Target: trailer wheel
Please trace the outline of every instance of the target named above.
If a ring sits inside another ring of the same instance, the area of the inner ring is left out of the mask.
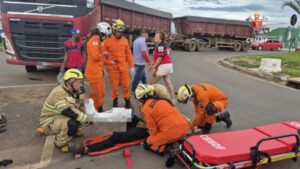
[[[194,51],[196,50],[197,46],[197,42],[193,40],[191,42],[190,40],[189,47],[189,51],[193,52]]]
[[[246,51],[245,52],[249,50],[250,46],[250,44],[246,42],[243,42],[242,49],[242,51]]]
[[[240,51],[241,51],[242,47],[242,43],[239,41],[234,41],[233,48],[233,50],[237,52]]]
[[[199,51],[203,49],[205,45],[205,42],[203,40],[199,40],[199,42],[197,44],[197,50]]]
[[[36,72],[37,70],[37,66],[25,66],[26,72],[30,73],[31,72]]]

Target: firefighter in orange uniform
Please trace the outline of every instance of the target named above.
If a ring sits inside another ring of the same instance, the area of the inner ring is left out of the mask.
[[[203,83],[204,84],[195,84],[190,86],[186,84],[179,88],[177,93],[178,97],[178,102],[186,104],[189,101],[193,101],[195,109],[196,116],[190,125],[190,127],[192,130],[196,127],[201,127],[203,134],[209,133],[211,129],[213,124],[217,121],[218,123],[222,121],[226,123],[227,128],[231,128],[232,122],[228,111],[224,112],[228,105],[228,99],[222,91],[212,85]],[[218,115],[215,115],[220,112],[222,112]]]
[[[146,140],[144,146],[146,150],[149,149],[156,152],[161,153],[165,152],[165,147],[166,145],[174,143],[187,134],[188,128],[188,123],[184,116],[178,111],[176,107],[174,107],[170,99],[164,99],[166,98],[170,98],[170,95],[168,91],[165,86],[157,84],[153,85],[139,84],[135,92],[135,96],[142,104],[141,110],[144,115],[144,119],[150,135]],[[156,91],[157,88],[160,91]],[[160,97],[162,94],[163,98]]]
[[[121,86],[123,92],[123,96],[125,100],[125,108],[131,108],[130,95],[130,89],[131,75],[134,75],[135,71],[133,58],[129,44],[127,38],[123,37],[123,33],[125,30],[125,26],[123,22],[119,19],[112,24],[112,29],[114,34],[111,38],[104,40],[104,47],[105,53],[108,57],[106,63],[110,63],[108,66],[109,79],[112,89],[112,93],[113,107],[118,107],[118,87]],[[130,72],[128,71],[130,66]]]
[[[111,28],[109,24],[104,22],[102,22],[97,25],[97,28],[93,29],[91,35],[93,36],[88,40],[87,45],[87,55],[88,57],[87,64],[85,72],[85,75],[90,84],[90,86],[92,90],[92,92],[90,96],[94,101],[94,105],[95,109],[99,112],[103,112],[103,102],[105,94],[105,84],[103,72],[105,58],[103,55],[103,51],[102,47],[104,38],[109,36],[111,33]]]

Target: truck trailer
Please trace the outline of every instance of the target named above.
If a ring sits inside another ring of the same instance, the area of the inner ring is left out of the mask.
[[[70,29],[75,28],[80,29],[80,33],[82,37],[86,37],[90,30],[96,26],[100,21],[104,21],[110,23],[117,19],[122,19],[126,25],[125,35],[129,39],[129,43],[132,44],[132,42],[140,30],[146,31],[149,35],[150,39],[154,37],[155,32],[160,31],[165,32],[169,34],[171,29],[172,14],[149,8],[123,0],[33,0],[4,0],[0,2],[3,27],[4,34],[2,34],[3,41],[6,54],[6,62],[9,64],[26,65],[25,66],[27,72],[36,72],[37,66],[60,67],[63,61],[64,55],[64,42],[71,36]],[[154,43],[149,43],[151,49]]]
[[[182,17],[178,17],[173,19],[177,33],[176,37],[172,40],[170,45],[173,50],[181,49],[188,51],[199,51],[205,47],[216,47],[220,49],[224,49],[229,48],[235,51],[247,51],[251,45],[247,42],[247,38],[251,38],[253,36],[253,32],[249,22],[244,21],[210,18],[191,16],[184,16]]]

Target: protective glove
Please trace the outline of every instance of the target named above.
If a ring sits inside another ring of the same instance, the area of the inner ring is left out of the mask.
[[[213,103],[209,103],[206,108],[206,111],[208,115],[212,115],[216,113],[217,111],[217,109]]]

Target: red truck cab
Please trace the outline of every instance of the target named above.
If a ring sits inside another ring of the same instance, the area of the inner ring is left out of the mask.
[[[38,66],[60,67],[64,57],[64,43],[71,35],[70,31],[73,27],[81,30],[81,36],[86,35],[100,20],[100,11],[99,0],[86,0],[82,1],[74,0],[33,0],[29,1],[21,0],[6,0],[0,2],[3,27],[3,37],[4,47],[6,54],[6,62],[9,64],[25,65],[27,73],[36,71]]]
[[[71,36],[70,29],[75,28],[79,29],[83,38],[84,36],[101,21],[107,22],[110,24],[117,19],[124,20],[126,29],[124,35],[128,38],[130,45],[141,29],[148,33],[149,37],[148,46],[149,50],[154,48],[154,44],[152,41],[156,32],[164,32],[170,34],[171,28],[172,14],[154,9],[149,8],[123,0],[34,0],[7,0],[0,1],[4,35],[3,37],[6,54],[6,62],[9,64],[25,65],[27,72],[33,72],[37,70],[37,66],[60,67],[64,57],[64,42]]]

